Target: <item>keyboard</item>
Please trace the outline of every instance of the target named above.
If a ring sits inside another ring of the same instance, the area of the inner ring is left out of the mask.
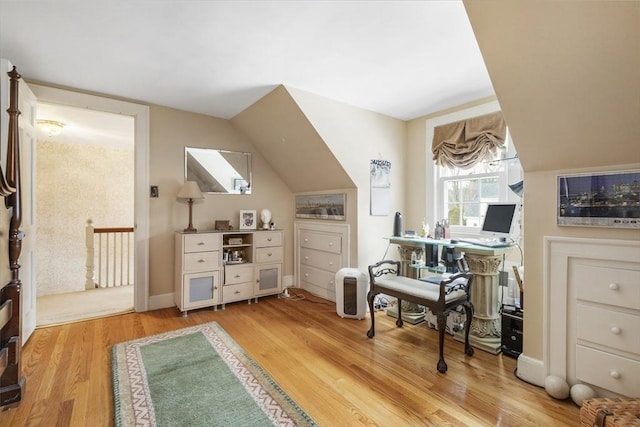
[[[490,239],[470,238],[458,239],[458,241],[462,243],[467,243],[479,246],[495,248],[506,247],[510,246],[510,243],[507,241],[503,241]]]

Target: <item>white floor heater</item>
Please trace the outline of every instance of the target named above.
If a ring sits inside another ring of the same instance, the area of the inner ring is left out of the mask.
[[[366,312],[366,293],[368,289],[368,276],[357,269],[351,268],[342,268],[336,274],[335,282],[336,286],[336,310],[338,315],[344,318],[349,318],[364,319]]]

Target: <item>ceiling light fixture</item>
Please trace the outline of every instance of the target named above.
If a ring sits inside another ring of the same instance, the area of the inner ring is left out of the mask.
[[[52,136],[59,135],[62,131],[65,125],[64,123],[58,121],[50,120],[37,120],[37,123],[40,129],[50,137]]]

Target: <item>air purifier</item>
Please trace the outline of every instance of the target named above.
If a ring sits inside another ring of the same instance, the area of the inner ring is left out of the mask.
[[[336,311],[339,316],[345,318],[349,318],[364,319],[366,312],[366,294],[368,286],[368,279],[367,275],[357,269],[351,268],[342,268],[336,274],[335,280],[336,292]]]

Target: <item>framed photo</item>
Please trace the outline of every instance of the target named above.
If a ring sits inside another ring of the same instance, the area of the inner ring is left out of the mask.
[[[338,194],[297,195],[295,201],[295,217],[300,218],[326,219],[333,220],[345,220],[345,206],[346,196],[343,192]]]
[[[563,226],[586,226],[632,228],[640,229],[640,170],[564,175],[557,176],[557,224]]]
[[[252,229],[250,230],[256,229],[256,210],[240,210],[239,229]]]

